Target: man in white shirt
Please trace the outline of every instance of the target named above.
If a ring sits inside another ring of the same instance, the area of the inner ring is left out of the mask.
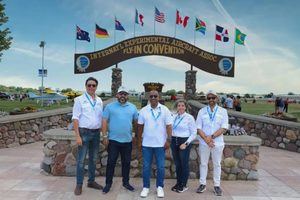
[[[227,97],[224,104],[225,104],[224,107],[229,109],[233,109],[233,100],[231,96],[229,95],[227,95]]]
[[[197,193],[203,193],[206,189],[206,179],[207,177],[208,163],[210,155],[212,153],[213,169],[214,193],[218,196],[222,196],[222,189],[220,188],[221,168],[221,162],[223,153],[224,145],[223,133],[228,129],[228,117],[227,110],[217,105],[218,98],[216,93],[211,90],[207,94],[207,100],[209,101],[209,105],[201,109],[198,113],[196,123],[197,127],[197,131],[200,136],[199,146],[200,162],[200,185],[198,189],[197,188]]]
[[[164,197],[164,193],[163,189],[164,185],[164,178],[165,150],[165,146],[168,145],[167,140],[167,136],[171,137],[172,131],[172,118],[171,114],[169,110],[166,106],[162,105],[158,102],[159,98],[158,92],[153,90],[149,94],[149,98],[150,104],[141,109],[139,114],[138,121],[138,146],[140,150],[142,146],[143,160],[143,189],[140,195],[142,197],[147,197],[149,192],[150,184],[150,178],[152,169],[151,164],[152,166],[153,155],[155,156],[157,169],[157,176],[156,180],[157,194],[158,197],[162,198]]]
[[[73,114],[72,118],[74,125],[74,129],[76,136],[76,141],[78,145],[77,165],[76,172],[76,187],[74,191],[74,195],[80,195],[82,192],[82,187],[84,176],[84,162],[87,152],[89,152],[88,173],[88,187],[100,190],[104,188],[95,181],[96,160],[98,159],[99,146],[100,140],[100,132],[102,117],[103,104],[101,99],[95,93],[98,85],[98,81],[95,78],[91,77],[85,81],[86,92],[82,95],[74,99]]]

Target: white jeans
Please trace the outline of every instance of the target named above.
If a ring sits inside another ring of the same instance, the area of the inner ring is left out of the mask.
[[[201,145],[200,143],[199,148],[200,162],[200,184],[206,185],[206,181],[208,168],[208,162],[210,157],[210,153],[212,154],[213,168],[213,176],[214,186],[220,186],[221,170],[221,162],[223,153],[224,145],[220,146],[216,146],[212,148],[211,148],[206,145]]]

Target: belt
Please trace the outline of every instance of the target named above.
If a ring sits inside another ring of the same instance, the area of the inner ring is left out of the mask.
[[[100,129],[101,128],[95,129],[91,129],[79,127],[79,129],[80,129],[88,131],[99,131]]]

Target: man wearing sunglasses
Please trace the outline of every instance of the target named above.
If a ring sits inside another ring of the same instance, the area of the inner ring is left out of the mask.
[[[106,184],[103,190],[104,195],[109,192],[112,184],[113,180],[114,171],[119,154],[121,155],[122,171],[123,183],[123,187],[130,191],[134,191],[134,189],[129,183],[129,177],[131,157],[132,147],[132,125],[136,126],[138,116],[138,112],[136,106],[128,102],[128,90],[124,87],[120,87],[116,96],[117,101],[111,103],[106,106],[104,110],[102,122],[102,131],[104,139],[103,141],[105,146],[107,147],[108,157],[107,165],[106,170]]]
[[[207,176],[208,164],[210,154],[212,154],[213,168],[213,173],[214,191],[215,195],[220,196],[222,195],[222,190],[220,186],[221,170],[221,162],[223,153],[224,145],[223,133],[225,133],[228,128],[228,117],[227,110],[217,105],[218,99],[217,95],[214,91],[210,90],[207,94],[208,105],[201,109],[198,113],[196,123],[197,127],[197,131],[200,136],[199,148],[200,162],[200,185],[197,190],[197,193],[203,193],[206,189],[206,180]]]
[[[167,144],[167,136],[171,137],[172,131],[172,125],[173,121],[169,110],[166,106],[159,104],[159,96],[158,92],[153,90],[149,92],[149,98],[150,104],[141,109],[139,114],[138,121],[138,146],[140,151],[142,145],[143,163],[143,189],[140,196],[144,198],[148,196],[150,185],[150,178],[152,169],[152,165],[153,155],[155,156],[157,171],[156,181],[157,195],[158,197],[162,198],[164,197],[164,193],[163,189],[164,185],[164,176],[165,154],[165,148],[164,148]]]
[[[76,187],[74,191],[75,195],[80,195],[82,192],[82,187],[84,176],[84,163],[86,156],[87,152],[89,152],[88,173],[88,182],[87,187],[96,189],[101,190],[102,186],[95,182],[96,161],[98,157],[100,138],[100,132],[102,116],[103,104],[101,98],[96,95],[95,93],[98,85],[98,81],[93,77],[89,77],[85,82],[86,92],[82,95],[74,99],[73,114],[72,118],[74,125],[74,129],[76,136],[76,140],[78,147],[77,161],[76,176]]]

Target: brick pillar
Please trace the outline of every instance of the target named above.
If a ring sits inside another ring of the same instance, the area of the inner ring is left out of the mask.
[[[112,96],[115,96],[116,95],[119,88],[122,84],[122,69],[118,68],[112,68],[112,79],[111,92]]]
[[[198,72],[194,70],[190,70],[185,72],[186,73],[185,82],[185,96],[186,100],[189,100],[194,98],[195,97],[196,87],[196,72]]]

